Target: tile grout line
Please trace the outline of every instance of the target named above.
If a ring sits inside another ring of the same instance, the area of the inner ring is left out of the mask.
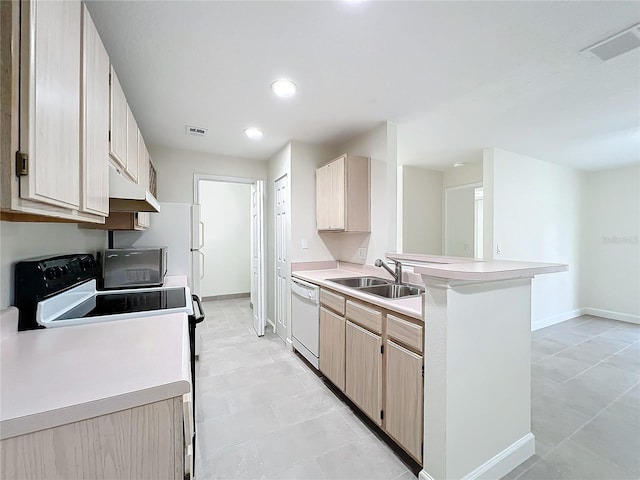
[[[540,456],[539,460],[535,462],[528,468],[519,475],[513,480],[517,480],[540,461],[543,460],[573,437],[578,432],[587,425],[592,422],[595,418],[601,414],[608,408],[637,386],[640,385],[640,382],[637,382],[605,406],[572,433],[550,449],[544,456]],[[603,456],[598,453],[583,445],[578,442],[576,442],[596,455]],[[603,457],[608,461],[615,464],[624,470],[624,468],[607,458]]]

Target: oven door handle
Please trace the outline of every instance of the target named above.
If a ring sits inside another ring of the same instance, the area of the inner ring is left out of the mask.
[[[199,312],[199,315],[196,316],[194,311],[194,324],[196,324],[200,323],[205,319],[205,315],[204,310],[202,306],[201,301],[198,295],[194,294],[192,294],[192,300],[197,304]]]

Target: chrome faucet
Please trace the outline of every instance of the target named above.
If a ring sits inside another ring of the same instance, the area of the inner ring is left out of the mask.
[[[396,284],[402,283],[402,266],[401,262],[393,259],[391,259],[395,264],[395,272],[381,259],[377,259],[375,262],[375,266],[382,267],[386,270],[392,275],[394,279]]]

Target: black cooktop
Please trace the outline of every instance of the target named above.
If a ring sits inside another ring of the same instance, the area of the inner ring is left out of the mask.
[[[182,308],[186,306],[184,288],[173,288],[164,290],[130,292],[124,293],[104,293],[100,292],[54,320],[61,320],[77,318],[90,317],[167,309]]]

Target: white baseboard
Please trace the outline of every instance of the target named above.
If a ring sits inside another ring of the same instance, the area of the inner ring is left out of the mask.
[[[550,317],[548,317],[532,322],[531,330],[533,331],[553,325],[554,325],[578,316],[582,314],[582,309],[576,309],[574,310],[568,311],[561,314]]]
[[[489,460],[473,471],[462,477],[462,480],[487,479],[496,479],[501,478],[535,454],[535,436],[531,433],[529,433]],[[418,476],[419,480],[437,480],[423,469]]]
[[[581,314],[585,314],[597,316],[609,319],[622,321],[635,324],[640,324],[640,316],[611,311],[589,307],[581,308]]]

